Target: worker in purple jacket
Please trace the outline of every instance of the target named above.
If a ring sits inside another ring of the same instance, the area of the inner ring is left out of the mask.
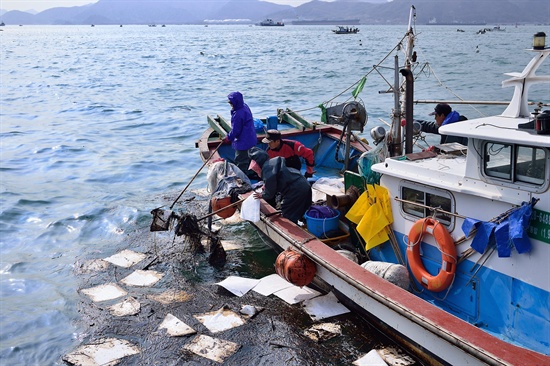
[[[237,167],[252,179],[258,179],[255,172],[249,170],[250,160],[248,154],[248,150],[257,144],[257,138],[252,113],[248,105],[244,103],[243,95],[239,92],[231,92],[228,96],[228,102],[232,106],[231,115],[231,131],[224,137],[224,142],[231,142],[232,146],[235,151],[235,157],[234,162]]]

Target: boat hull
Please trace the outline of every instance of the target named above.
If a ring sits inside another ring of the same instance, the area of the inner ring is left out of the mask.
[[[446,363],[456,365],[485,363],[498,365],[505,364],[546,364],[550,359],[541,354],[511,345],[460,319],[438,308],[395,285],[375,275],[338,253],[311,234],[278,215],[274,215],[275,210],[268,205],[261,205],[261,220],[253,225],[268,237],[278,250],[293,249],[303,253],[317,264],[316,284],[327,291],[335,291],[342,301],[360,311],[399,338],[408,345],[409,350],[429,364]]]
[[[302,252],[317,264],[316,284],[327,291],[334,290],[343,301],[359,310],[409,344],[409,348],[427,363],[434,364],[441,362],[455,365],[484,363],[497,365],[502,364],[543,364],[549,361],[548,357],[507,343],[460,319],[438,308],[408,292],[375,275],[338,253],[311,234],[278,215],[273,214],[277,211],[265,203],[261,207],[261,220],[253,225],[269,238],[278,250],[293,249]]]

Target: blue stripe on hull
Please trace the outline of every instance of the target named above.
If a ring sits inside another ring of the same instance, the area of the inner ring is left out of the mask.
[[[548,292],[511,277],[483,266],[476,274],[475,262],[466,260],[458,266],[454,282],[450,288],[441,292],[437,293],[426,290],[415,280],[415,287],[413,293],[458,317],[508,342],[550,355],[550,296]],[[422,244],[421,251],[424,265],[427,271],[433,275],[437,274],[441,265],[441,255],[438,249],[430,245]],[[397,263],[394,253],[390,245],[386,243],[370,251],[370,256],[372,260]],[[404,257],[406,257],[405,235],[395,232],[396,236]],[[513,260],[508,257],[500,260]]]

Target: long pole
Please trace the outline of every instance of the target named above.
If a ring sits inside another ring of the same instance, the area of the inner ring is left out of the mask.
[[[170,207],[171,210],[176,203],[181,197],[189,186],[212,157],[218,150],[221,146],[223,144],[223,140],[205,161],[203,164],[196,173],[173,203]]]

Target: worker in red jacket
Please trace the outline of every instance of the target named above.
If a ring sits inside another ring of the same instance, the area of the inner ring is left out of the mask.
[[[306,173],[303,175],[307,178],[312,177],[314,172],[314,154],[312,150],[306,147],[300,142],[292,140],[282,139],[280,131],[273,129],[267,131],[266,137],[261,142],[268,144],[268,148],[267,152],[270,158],[279,157],[285,158],[286,166],[301,171],[302,164],[301,157],[306,161]]]

